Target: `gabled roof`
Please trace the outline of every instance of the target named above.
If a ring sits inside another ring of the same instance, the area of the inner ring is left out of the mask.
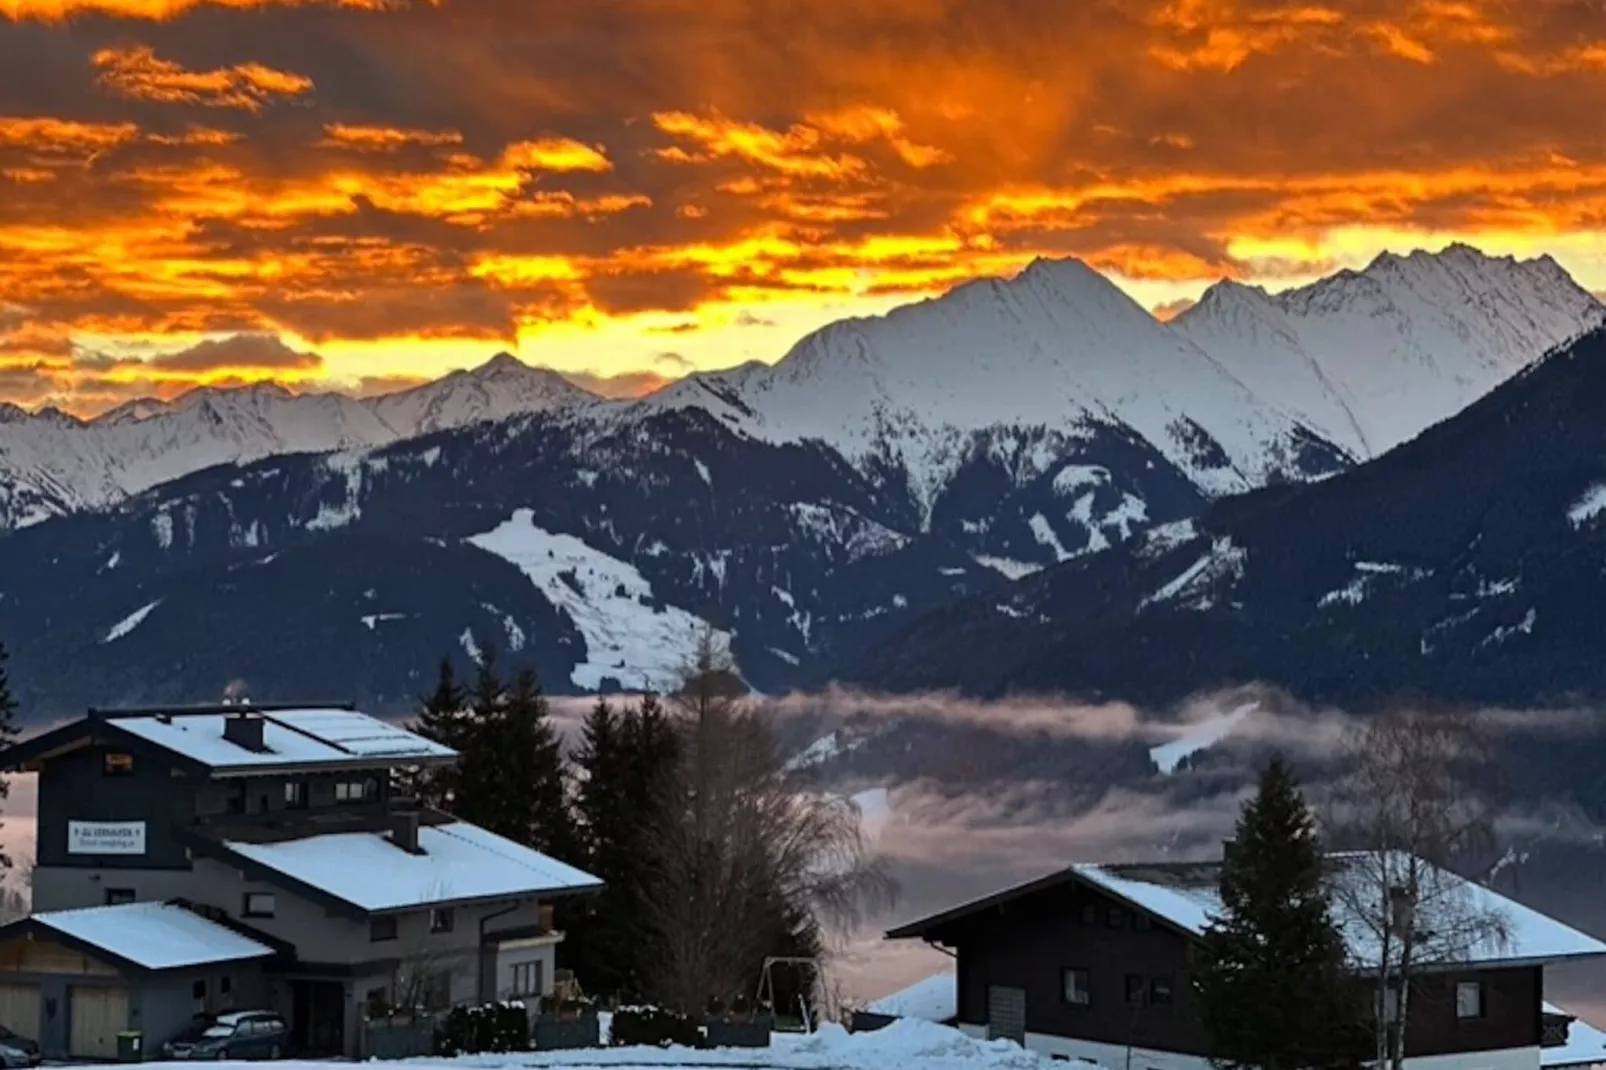
[[[356,768],[398,764],[432,764],[455,760],[455,751],[406,730],[355,710],[335,707],[270,707],[240,706],[163,710],[101,711],[22,742],[0,755],[0,765],[7,769],[33,768],[46,759],[97,741],[163,753],[177,765],[198,773],[214,775],[258,774],[283,770]],[[238,717],[261,721],[262,749],[254,750],[233,741],[225,734],[227,722]]]
[[[0,929],[0,940],[19,934],[32,934],[60,942],[124,967],[149,972],[268,958],[276,954],[276,950],[175,903],[145,902],[93,908],[35,914]]]
[[[455,822],[418,828],[418,854],[399,848],[384,831],[344,832],[267,842],[211,841],[203,850],[263,881],[351,913],[374,914],[490,900],[570,894],[601,890],[600,878],[468,823]]]
[[[1145,913],[1170,928],[1190,937],[1201,936],[1221,907],[1218,891],[1220,862],[1214,863],[1074,864],[1062,870],[889,931],[888,939],[923,937],[945,927],[1053,888],[1076,885],[1093,888]],[[1478,884],[1430,866],[1436,877],[1455,887],[1470,913],[1498,912],[1509,930],[1506,939],[1489,937],[1460,957],[1463,961],[1494,965],[1536,964],[1567,959],[1606,955],[1606,943]],[[1379,952],[1359,918],[1347,917],[1342,907],[1335,908],[1336,919],[1345,936],[1352,959],[1363,965],[1377,963]],[[1354,860],[1370,856],[1354,853],[1332,856],[1337,881]]]
[[[1576,1067],[1606,1064],[1606,1033],[1579,1018],[1571,1012],[1549,1002],[1541,1004],[1545,1013],[1563,1016],[1572,1019],[1567,1025],[1567,1042],[1563,1045],[1540,1048],[1540,1065],[1547,1070],[1558,1070],[1563,1067]]]

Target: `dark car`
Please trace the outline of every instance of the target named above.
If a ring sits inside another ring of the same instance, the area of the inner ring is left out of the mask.
[[[278,1059],[288,1054],[289,1029],[281,1015],[270,1011],[245,1011],[198,1019],[182,1033],[163,1045],[163,1056],[178,1060],[235,1060]]]
[[[38,1066],[41,1061],[41,1051],[37,1041],[20,1035],[0,1024],[0,1064],[9,1069],[19,1066]]]

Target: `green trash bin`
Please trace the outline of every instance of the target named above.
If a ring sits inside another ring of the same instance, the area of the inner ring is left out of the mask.
[[[130,1063],[143,1061],[143,1039],[142,1032],[135,1030],[125,1030],[117,1033],[117,1054],[119,1062]]]

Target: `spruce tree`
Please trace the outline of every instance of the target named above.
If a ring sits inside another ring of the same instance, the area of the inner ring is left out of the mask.
[[[1192,980],[1199,1015],[1207,1036],[1212,1064],[1231,1070],[1331,1070],[1359,1066],[1371,1052],[1361,1015],[1362,989],[1347,973],[1343,936],[1334,922],[1324,879],[1324,859],[1315,822],[1285,764],[1275,759],[1261,775],[1257,796],[1243,808],[1233,845],[1223,863],[1220,884],[1222,911],[1203,935]]]
[[[462,750],[465,732],[468,691],[458,680],[450,657],[443,657],[439,665],[436,689],[429,695],[421,697],[420,713],[411,727],[419,735],[455,750]],[[457,768],[450,766],[414,772],[405,778],[404,785],[415,798],[425,805],[450,810],[456,786]]]
[[[495,724],[496,751],[500,758],[498,769],[499,795],[507,826],[497,832],[565,862],[579,862],[579,843],[569,805],[565,772],[560,743],[550,719],[550,708],[533,669],[519,671],[501,717]]]
[[[497,651],[490,643],[483,643],[474,685],[468,697],[467,715],[461,719],[456,732],[455,748],[460,755],[453,778],[454,788],[450,811],[456,818],[504,835],[508,825],[501,793],[499,737],[508,707],[508,691],[498,674]]]
[[[624,991],[631,948],[634,873],[631,867],[630,844],[633,834],[625,797],[628,769],[623,727],[625,720],[606,699],[599,699],[587,715],[582,730],[582,740],[573,757],[578,782],[575,805],[582,845],[583,868],[604,881],[604,890],[596,897],[576,897],[558,905],[568,937],[559,949],[565,965],[574,970],[587,991],[617,995]]]
[[[0,751],[8,748],[15,743],[21,731],[17,716],[20,705],[12,693],[7,665],[9,656],[3,644],[0,644]],[[0,801],[9,797],[9,780],[0,775]],[[13,862],[7,853],[0,852],[0,869],[9,869]]]

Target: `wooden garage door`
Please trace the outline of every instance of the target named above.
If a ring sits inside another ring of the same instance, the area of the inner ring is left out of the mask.
[[[988,1017],[988,1039],[1007,1039],[1024,1045],[1025,1033],[1026,994],[1023,989],[1003,986],[987,986]]]
[[[77,1058],[115,1059],[117,1052],[117,1033],[128,1028],[128,994],[125,988],[74,986],[70,990],[70,1054]]]
[[[41,1024],[39,989],[37,985],[15,984],[0,984],[0,1024],[25,1037],[35,1038],[39,1035]]]

